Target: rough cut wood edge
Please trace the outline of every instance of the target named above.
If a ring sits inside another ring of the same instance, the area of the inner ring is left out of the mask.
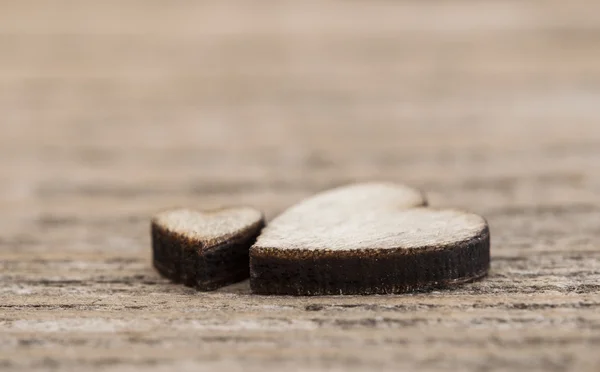
[[[266,247],[253,247],[251,251],[250,264],[250,285],[253,293],[267,295],[349,295],[394,294],[448,287],[472,281],[487,275],[490,264],[490,236],[487,224],[482,231],[471,239],[444,247],[424,247],[420,249],[380,249],[337,251],[278,250]]]

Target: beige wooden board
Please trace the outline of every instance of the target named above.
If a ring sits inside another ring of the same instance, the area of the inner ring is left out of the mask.
[[[599,1],[330,1],[313,2],[109,0],[105,1],[0,0],[0,366],[2,370],[46,369],[75,370],[286,370],[465,370],[598,371],[600,360],[600,7]],[[150,267],[149,215],[172,205],[205,208],[242,204],[258,206],[271,218],[301,198],[330,187],[361,180],[386,180],[408,183],[429,193],[432,206],[465,208],[488,217],[492,233],[492,271],[488,279],[453,290],[399,296],[298,298],[250,296],[247,281],[206,295],[168,283]]]

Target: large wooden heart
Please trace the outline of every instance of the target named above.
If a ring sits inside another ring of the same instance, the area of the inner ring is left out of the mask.
[[[404,186],[374,183],[353,185],[329,191],[306,200],[289,209],[270,223],[250,250],[250,275],[252,292],[260,294],[305,295],[363,294],[388,294],[442,287],[467,282],[486,275],[490,259],[490,241],[488,225],[484,218],[477,215],[456,210],[443,210],[424,208],[426,202],[419,192]]]
[[[252,208],[233,208],[208,212],[200,212],[187,209],[177,209],[160,213],[152,219],[151,229],[154,266],[162,275],[176,282],[182,282],[186,285],[202,290],[212,290],[247,278],[249,274],[248,259],[250,245],[254,243],[264,224],[262,213]]]

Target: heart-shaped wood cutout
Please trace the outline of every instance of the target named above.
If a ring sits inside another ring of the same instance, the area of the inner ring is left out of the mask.
[[[202,212],[185,209],[177,209],[160,213],[152,219],[151,229],[154,266],[162,275],[176,282],[195,287],[199,290],[211,290],[246,279],[249,275],[249,249],[264,226],[264,219],[262,213],[252,208],[233,208],[216,211]]]
[[[270,223],[250,251],[251,288],[255,294],[310,295],[361,294],[387,294],[443,287],[473,280],[485,275],[489,267],[489,231],[487,222],[480,216],[460,211],[423,208],[425,201],[419,192],[404,186],[385,184],[359,184],[332,190],[306,200],[289,209]]]

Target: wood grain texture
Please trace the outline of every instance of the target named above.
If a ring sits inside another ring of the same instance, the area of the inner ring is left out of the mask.
[[[122,1],[0,0],[0,367],[4,370],[216,370],[348,370],[399,369],[484,371],[597,371],[600,363],[600,184],[600,7],[598,1],[404,1],[252,2],[126,0]],[[432,206],[464,208],[487,217],[492,231],[492,269],[488,279],[453,290],[400,296],[299,298],[250,296],[248,282],[202,294],[165,281],[151,268],[148,223],[153,212],[173,206],[207,209],[231,205],[253,205],[266,211],[269,218],[311,193],[346,183],[376,179],[407,183],[428,192]]]

